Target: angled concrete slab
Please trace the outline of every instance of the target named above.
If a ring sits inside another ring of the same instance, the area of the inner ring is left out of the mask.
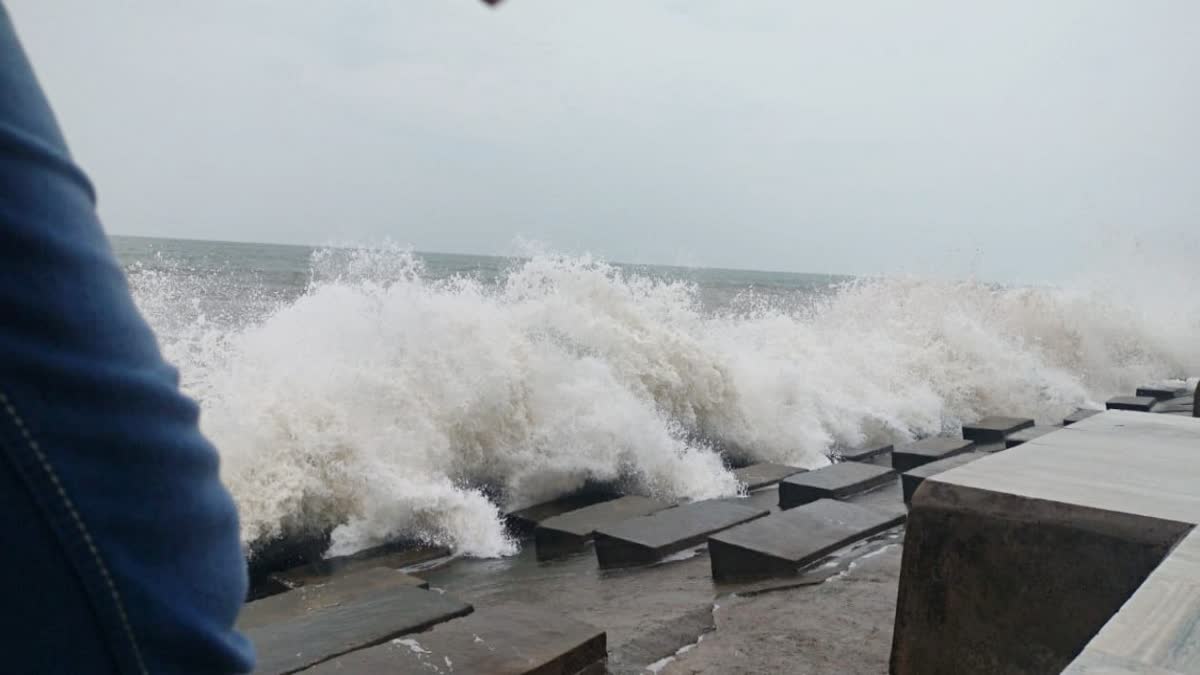
[[[1194,411],[1194,401],[1193,396],[1190,395],[1181,397],[1163,400],[1153,406],[1152,412],[1161,413],[1183,412],[1190,413]]]
[[[759,463],[737,469],[733,472],[736,478],[750,491],[776,484],[789,476],[806,471],[806,469],[781,464],[767,463]]]
[[[719,582],[791,575],[845,546],[903,523],[903,516],[884,513],[857,505],[823,498],[800,507],[741,525],[709,537],[708,544],[713,578]]]
[[[957,467],[985,457],[991,453],[977,452],[967,452],[923,465],[901,474],[901,480],[904,504],[910,504],[914,493],[921,484],[928,478]]]
[[[1111,410],[979,461],[929,477],[914,496],[906,532],[891,665],[896,674],[1061,672],[1099,632],[1130,607],[1134,619],[1113,625],[1109,638],[1133,646],[1142,639],[1130,632],[1146,626],[1129,598],[1149,581],[1147,577],[1177,556],[1177,546],[1200,522],[1200,481],[1196,480],[1196,450],[1200,445],[1200,422],[1188,418]],[[1181,595],[1164,594],[1156,607],[1166,641],[1180,634],[1173,621],[1194,611]]]
[[[338,576],[374,568],[388,568],[396,570],[425,564],[452,555],[448,547],[404,543],[380,546],[351,555],[324,559],[281,572],[270,575],[270,579],[285,589],[294,589],[313,584],[323,584]]]
[[[631,495],[593,505],[543,520],[535,529],[534,535],[537,558],[544,560],[559,557],[583,550],[597,529],[632,518],[651,514],[671,507],[671,504],[644,497]]]
[[[424,630],[432,626],[470,613],[471,606],[445,595],[411,586],[399,586],[380,591],[368,597],[349,603],[326,607],[299,617],[249,628],[243,632],[254,645],[258,660],[256,673],[270,675],[292,673],[352,651],[372,646],[403,635]]]
[[[1047,425],[1045,426],[1037,426],[1026,428],[1008,435],[1005,440],[1005,444],[1006,448],[1012,448],[1063,428],[1057,425]]]
[[[594,536],[596,555],[601,568],[627,567],[654,563],[674,553],[703,544],[709,535],[768,514],[767,510],[721,500],[690,503],[645,516],[633,518],[614,525],[598,529]]]
[[[925,464],[974,450],[976,446],[975,442],[964,439],[945,437],[932,437],[911,443],[899,446],[893,451],[892,462],[893,468],[898,472],[903,473]]]
[[[894,448],[892,444],[881,444],[855,449],[845,449],[839,450],[834,453],[836,461],[852,461],[890,466],[892,453]]]
[[[1150,411],[1158,400],[1152,397],[1124,396],[1119,396],[1109,399],[1106,403],[1106,409],[1111,410],[1120,410],[1146,412]]]
[[[974,441],[978,443],[989,443],[1002,442],[1010,434],[1034,426],[1034,419],[997,416],[990,416],[973,423],[962,425],[962,435],[964,439]]]
[[[530,536],[541,522],[550,518],[616,498],[619,495],[596,491],[589,491],[538,504],[512,511],[504,516],[509,531],[516,536],[523,537]]]
[[[324,583],[308,585],[248,603],[243,608],[238,618],[237,627],[242,630],[302,617],[324,609],[365,599],[398,586],[427,588],[428,584],[422,579],[388,568],[371,568],[339,576]]]
[[[789,509],[821,499],[839,499],[876,488],[895,480],[896,474],[892,469],[878,465],[855,462],[842,462],[787,478],[779,484],[779,504],[782,509]]]
[[[1152,384],[1136,388],[1136,397],[1150,397],[1160,401],[1163,401],[1184,396],[1187,392],[1186,388],[1162,384]]]
[[[1069,426],[1092,416],[1099,414],[1104,411],[1088,409],[1078,409],[1063,419],[1063,426]]]
[[[341,656],[304,672],[313,675],[337,674],[436,673],[471,675],[570,675],[585,672],[602,672],[607,653],[606,633],[595,627],[566,616],[525,605],[509,604],[482,609],[467,617],[442,624],[427,632],[399,639]]]

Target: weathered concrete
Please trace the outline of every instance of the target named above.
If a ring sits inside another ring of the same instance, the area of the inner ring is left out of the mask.
[[[1200,673],[1200,530],[1193,530],[1150,575],[1123,607],[1088,644],[1082,653],[1065,672],[1072,675],[1126,673],[1148,673],[1171,674]]]
[[[962,434],[964,439],[974,441],[978,443],[987,443],[1002,442],[1009,435],[1020,430],[1029,428],[1034,426],[1034,420],[1027,418],[1019,418],[996,416],[990,416],[974,423],[963,425]]]
[[[844,497],[841,501],[903,518],[907,516],[907,506],[904,500],[900,477],[897,473],[889,482],[864,492],[854,494]]]
[[[239,615],[237,627],[242,630],[301,617],[329,607],[356,602],[397,586],[429,587],[425,580],[388,568],[371,568],[343,575],[325,583],[304,586],[246,604]]]
[[[1157,399],[1150,397],[1141,397],[1119,396],[1109,399],[1106,403],[1106,409],[1111,410],[1120,410],[1146,412],[1150,411],[1157,402]]]
[[[897,447],[893,452],[892,461],[893,468],[900,473],[907,472],[921,465],[973,450],[976,446],[975,442],[969,440],[945,437],[934,437]]]
[[[715,611],[716,629],[704,635],[697,645],[663,665],[658,675],[741,675],[756,674],[819,675],[880,675],[887,672],[901,555],[901,546],[891,545],[875,550],[825,581],[757,594],[742,593],[721,598]],[[808,574],[791,578],[800,583]]]
[[[1005,442],[1006,448],[1012,448],[1063,428],[1057,425],[1047,425],[1031,427],[1015,432],[1006,437]]]
[[[412,586],[395,586],[349,603],[334,605],[284,621],[251,627],[244,632],[255,646],[258,659],[257,674],[292,673],[354,650],[375,645],[406,634],[424,630],[439,623],[468,614],[472,610],[471,606],[446,595]]]
[[[373,548],[351,555],[318,560],[305,565],[270,575],[269,579],[284,589],[294,589],[313,584],[323,584],[336,577],[374,568],[384,568],[400,570],[450,556],[451,552],[447,547],[398,543]]]
[[[779,504],[782,509],[789,509],[821,499],[838,499],[879,487],[895,479],[895,472],[889,468],[871,464],[852,462],[843,462],[787,478],[779,484]]]
[[[327,674],[382,675],[396,673],[451,673],[468,675],[572,675],[604,663],[607,651],[605,632],[573,618],[527,605],[511,604],[483,609],[467,617],[439,625],[430,631],[345,655],[303,672],[314,675]]]
[[[305,529],[297,527],[288,528],[283,534],[273,538],[252,543],[246,552],[249,581],[248,600],[253,600],[287,590],[279,582],[270,578],[273,574],[292,568],[321,560],[323,554],[330,547],[330,530]]]
[[[1092,416],[1099,414],[1104,411],[1087,409],[1078,409],[1063,419],[1063,426],[1069,426]]]
[[[857,449],[839,449],[834,454],[834,458],[838,461],[849,461],[860,462],[890,466],[891,462],[891,455],[894,449],[892,444],[883,444]]]
[[[792,575],[838,549],[901,523],[904,518],[855,505],[828,499],[823,499],[800,507],[732,528],[709,537],[708,544],[713,579],[723,581]]]
[[[652,564],[671,554],[701,545],[708,535],[767,515],[769,511],[722,500],[714,500],[691,503],[645,516],[629,519],[617,524],[597,529],[594,536],[595,549],[600,567],[604,569]]]
[[[535,546],[538,558],[543,560],[559,557],[583,550],[597,529],[635,517],[647,515],[671,507],[671,504],[639,496],[627,496],[597,504],[544,520],[534,530]]]
[[[976,452],[967,452],[923,465],[901,474],[901,480],[904,504],[911,504],[913,496],[919,486],[928,478],[957,467],[985,457],[990,453]]]
[[[1151,385],[1147,385],[1137,388],[1136,393],[1136,397],[1151,397],[1160,401],[1164,401],[1182,396],[1186,393],[1186,389],[1162,384],[1155,384]]]
[[[1162,561],[1164,557],[1200,520],[1200,483],[1194,475],[1196,448],[1200,446],[1200,423],[1180,417],[1114,411],[1097,415],[1014,448],[928,478],[914,496],[907,529],[891,666],[897,674],[1058,672],[1065,668]]]
[[[737,469],[733,472],[738,481],[744,485],[746,489],[751,491],[771,485],[776,484],[789,476],[806,471],[806,469],[785,465],[769,463],[759,463]]]
[[[1184,396],[1160,401],[1154,405],[1151,411],[1157,413],[1164,413],[1181,412],[1192,413],[1194,409],[1194,400],[1192,395]]]

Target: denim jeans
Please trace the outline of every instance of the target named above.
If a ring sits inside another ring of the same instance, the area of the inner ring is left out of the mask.
[[[134,305],[126,281],[98,221],[92,185],[71,159],[50,109],[22,51],[6,11],[0,5],[0,534],[5,548],[0,555],[0,637],[7,646],[0,669],[6,673],[204,673],[249,671],[254,661],[249,643],[232,628],[246,591],[246,570],[239,544],[236,508],[218,477],[218,455],[198,430],[198,407],[179,391],[177,371],[164,362],[153,334]]]

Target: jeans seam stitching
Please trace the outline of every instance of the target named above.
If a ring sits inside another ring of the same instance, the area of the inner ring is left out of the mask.
[[[53,467],[6,394],[0,390],[0,402],[27,445],[37,459],[46,475],[57,492],[59,499],[70,515],[100,572],[122,624],[123,629],[130,643],[140,672],[144,674],[148,673],[139,647],[123,603],[114,581],[89,531],[65,489]]]

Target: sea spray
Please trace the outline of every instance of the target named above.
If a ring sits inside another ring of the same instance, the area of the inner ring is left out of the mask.
[[[276,535],[282,524],[302,513],[312,527],[334,527],[332,554],[342,554],[401,536],[445,544],[466,555],[495,556],[513,552],[500,513],[575,490],[588,481],[619,482],[628,490],[670,499],[727,496],[738,489],[717,451],[813,468],[823,464],[830,447],[932,434],[987,413],[1033,416],[1047,422],[1147,381],[1182,373],[1197,365],[1196,345],[1178,338],[1197,328],[1195,313],[1151,314],[1110,297],[1074,291],[907,279],[854,281],[781,301],[747,290],[724,307],[704,307],[699,286],[655,274],[633,272],[586,257],[535,255],[496,275],[433,276],[412,252],[388,248],[372,250],[329,249],[315,253],[309,285],[245,322],[216,321],[190,302],[186,270],[132,268],[129,276],[140,304],[162,336],[165,353],[181,367],[185,389],[201,401],[203,429],[221,450],[223,478],[237,499],[246,542]]]

